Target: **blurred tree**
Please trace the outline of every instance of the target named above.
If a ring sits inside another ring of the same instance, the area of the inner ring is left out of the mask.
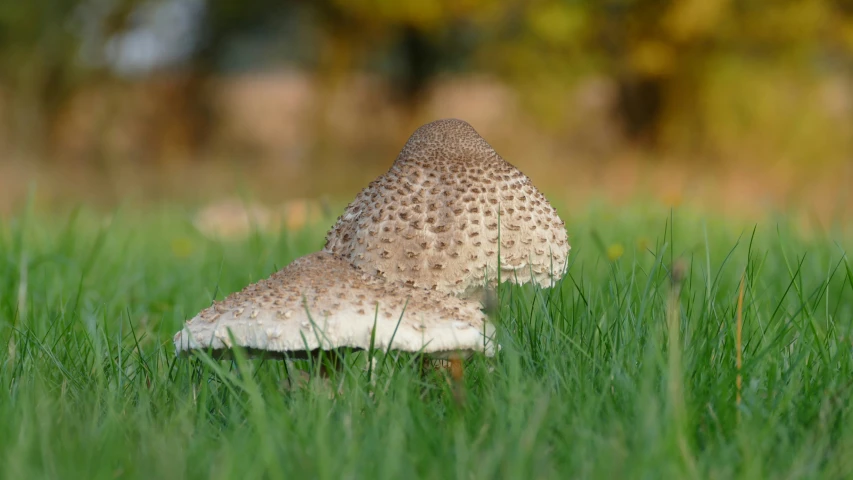
[[[74,89],[99,73],[96,69],[81,64],[81,34],[77,17],[86,13],[81,7],[90,6],[83,0],[32,0],[23,2],[0,2],[0,96],[5,92],[11,107],[6,114],[19,155],[33,155],[50,159],[49,153],[56,115]],[[105,25],[110,32],[121,29],[138,0],[115,0],[99,6],[106,8]]]
[[[237,0],[217,0],[206,2],[196,47],[183,69],[181,88],[183,92],[181,106],[185,128],[177,131],[182,132],[182,148],[173,154],[170,160],[179,159],[185,160],[191,158],[201,148],[208,143],[207,135],[215,121],[211,101],[210,80],[227,68],[223,61],[224,54],[229,50],[228,46],[248,32],[264,29],[282,17],[292,13],[293,6],[290,2],[273,0],[257,0],[248,2]]]
[[[185,62],[169,67],[182,78],[174,107],[182,112],[163,122],[175,131],[182,131],[176,124],[186,124],[180,139],[167,139],[165,143],[186,143],[189,150],[205,144],[211,118],[209,80],[239,62],[250,69],[287,61],[315,71],[328,88],[357,70],[372,69],[391,79],[392,93],[408,111],[415,113],[428,86],[442,72],[466,69],[499,73],[528,93],[540,115],[558,118],[566,103],[553,99],[574,80],[589,73],[610,77],[617,87],[615,115],[627,137],[644,146],[703,145],[710,110],[705,91],[723,63],[741,61],[754,72],[773,66],[794,71],[841,70],[848,73],[853,65],[853,9],[849,1],[721,0],[424,0],[405,2],[394,0],[198,0],[203,5],[200,31]],[[11,105],[9,123],[19,144],[38,152],[46,145],[56,111],[78,85],[105,72],[99,62],[81,63],[81,17],[100,19],[100,47],[132,27],[140,7],[176,0],[30,0],[0,2],[0,93]],[[235,46],[251,37],[255,43],[283,44],[251,59]]]
[[[564,78],[566,82],[582,73],[603,73],[616,81],[618,94],[615,114],[628,138],[646,146],[698,145],[702,142],[704,126],[703,86],[715,73],[714,69],[720,60],[747,59],[757,70],[768,64],[782,64],[794,70],[813,70],[816,60],[830,51],[836,52],[835,60],[845,57],[848,70],[853,46],[853,27],[850,2],[821,0],[808,2],[757,0],[534,0],[523,4],[522,13],[499,26],[505,33],[496,35],[497,45],[485,45],[487,62],[511,78],[534,83],[545,74]]]
[[[351,68],[364,68],[369,61],[371,52],[384,52],[388,59],[382,63],[386,73],[391,78],[395,97],[411,110],[416,109],[426,86],[443,70],[468,61],[468,57],[475,46],[464,33],[483,20],[505,10],[512,3],[493,0],[426,0],[415,2],[401,2],[389,0],[324,0],[316,3],[324,34],[329,36],[320,67],[333,75]]]
[[[68,27],[68,20],[75,8],[75,2],[54,2],[46,0],[34,0],[26,2],[0,2],[0,88],[7,91],[6,95],[10,103],[9,124],[13,130],[12,137],[17,139],[16,144],[26,150],[39,150],[46,144],[45,140],[51,115],[69,92],[76,75],[75,52],[76,38]]]

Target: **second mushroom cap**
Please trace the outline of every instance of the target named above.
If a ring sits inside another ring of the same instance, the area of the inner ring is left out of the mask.
[[[359,271],[343,259],[328,253],[318,252],[298,259],[269,278],[248,286],[207,308],[188,321],[183,329],[175,335],[173,340],[178,353],[196,349],[229,350],[235,343],[253,353],[266,352],[287,355],[344,348],[392,350],[420,352],[441,358],[456,353],[482,352],[493,356],[496,346],[493,337],[495,328],[487,322],[477,303],[456,298],[451,295],[384,281]]]
[[[475,295],[483,286],[496,284],[499,269],[503,280],[551,286],[564,274],[570,247],[564,225],[557,212],[524,174],[500,157],[488,143],[465,121],[447,118],[424,125],[414,132],[389,170],[359,193],[327,235],[325,251],[340,255],[365,272],[413,286],[448,292],[463,297]]]

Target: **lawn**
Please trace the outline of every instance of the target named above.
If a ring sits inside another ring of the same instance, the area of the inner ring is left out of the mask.
[[[283,362],[258,360],[214,361],[205,356],[176,359],[171,339],[183,321],[218,298],[266,276],[297,257],[322,247],[323,227],[297,232],[257,232],[240,241],[211,240],[196,232],[184,208],[117,209],[107,217],[82,208],[64,216],[23,210],[0,225],[0,478],[437,478],[849,478],[853,473],[853,264],[844,254],[849,240],[840,232],[803,231],[781,215],[752,224],[645,204],[630,208],[596,206],[564,215],[572,244],[569,272],[559,287],[549,290],[503,285],[495,318],[503,348],[495,359],[474,358],[466,364],[461,396],[442,371],[421,376],[413,355],[378,355],[377,369],[365,370],[367,353],[350,353],[345,370],[334,378],[339,394],[319,377],[301,387],[291,380]]]

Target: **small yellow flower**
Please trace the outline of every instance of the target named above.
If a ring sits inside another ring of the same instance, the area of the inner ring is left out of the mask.
[[[619,259],[624,253],[624,247],[621,243],[616,243],[611,245],[607,249],[607,256],[611,261],[615,261]]]
[[[682,204],[683,200],[683,194],[679,191],[673,190],[664,193],[661,198],[663,202],[666,206],[671,207],[677,208]]]
[[[637,247],[638,251],[643,252],[648,248],[649,243],[648,239],[644,237],[640,237],[637,241]]]
[[[191,255],[194,249],[192,241],[186,237],[179,237],[171,240],[171,250],[174,256],[178,258],[185,258]]]

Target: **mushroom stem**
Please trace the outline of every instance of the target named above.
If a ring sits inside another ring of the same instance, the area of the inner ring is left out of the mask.
[[[449,370],[452,381],[453,395],[458,404],[463,405],[465,400],[463,379],[464,375],[464,366],[462,360],[458,354],[454,354],[449,360]]]
[[[450,359],[450,364],[449,369],[451,373],[451,378],[457,383],[462,381],[464,372],[464,369],[461,358],[455,356]]]

